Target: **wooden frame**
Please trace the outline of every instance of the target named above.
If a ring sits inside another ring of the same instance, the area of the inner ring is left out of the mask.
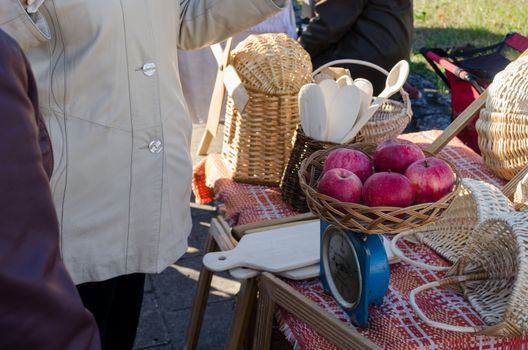
[[[261,274],[259,281],[259,297],[256,329],[256,333],[254,338],[253,349],[270,349],[271,328],[277,305],[291,313],[312,327],[320,334],[340,348],[345,349],[382,349],[354,329],[349,327],[344,323],[330,314],[316,303],[305,297],[293,288],[278,278],[267,272]]]
[[[375,344],[329,314],[319,306],[270,273],[262,273],[258,286],[255,277],[245,280],[238,295],[234,318],[232,322],[227,348],[236,350],[241,348],[251,322],[258,290],[260,290],[256,323],[256,333],[253,344],[253,349],[270,349],[271,327],[276,307],[280,306],[308,324],[339,347],[346,349],[380,349]],[[200,154],[206,154],[209,144],[216,133],[225,91],[224,81],[224,71],[228,64],[231,41],[229,39],[223,52],[220,47],[211,47],[219,65],[219,70],[216,83],[207,126],[199,149]],[[202,266],[187,334],[185,349],[194,350],[197,344],[212,278],[212,272]],[[233,248],[235,243],[231,231],[240,239],[246,229],[299,220],[301,217],[288,217],[272,223],[258,223],[232,229],[219,217],[216,224],[213,220],[207,242],[206,253],[220,249],[224,250]],[[435,155],[464,128],[469,124],[472,118],[485,104],[488,94],[487,89],[461,113],[426,150]],[[528,165],[501,190],[508,197],[513,196],[518,182],[528,174]],[[527,49],[520,57],[528,55]]]

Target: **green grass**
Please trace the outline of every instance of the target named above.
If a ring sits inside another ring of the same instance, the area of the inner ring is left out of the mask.
[[[422,47],[440,47],[445,48],[461,46],[469,43],[477,47],[495,43],[501,40],[507,32],[516,31],[528,36],[528,0],[414,0],[414,21],[415,31],[413,41],[413,52],[411,58],[411,71],[422,75],[427,78],[435,81],[438,87],[442,87],[442,83],[432,71],[418,51]]]

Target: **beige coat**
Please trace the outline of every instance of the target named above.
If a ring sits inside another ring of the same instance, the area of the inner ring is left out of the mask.
[[[186,250],[191,221],[189,206],[191,174],[190,144],[191,122],[183,97],[178,70],[178,49],[194,49],[222,40],[259,22],[279,11],[285,1],[254,0],[46,0],[38,13],[29,17],[20,5],[19,0],[0,0],[0,27],[16,38],[26,50],[36,75],[40,92],[40,105],[50,133],[54,150],[54,171],[52,187],[61,226],[61,249],[63,258],[75,282],[98,281],[133,272],[159,272],[179,258]]]

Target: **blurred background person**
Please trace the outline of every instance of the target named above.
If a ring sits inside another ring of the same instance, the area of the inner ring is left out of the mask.
[[[218,70],[217,62],[210,48],[206,47],[201,49],[190,51],[181,52],[178,57],[183,93],[188,105],[190,114],[194,123],[205,123],[207,120],[209,108],[213,92],[216,77]],[[296,40],[297,34],[296,23],[291,0],[288,0],[287,6],[277,14],[241,33],[234,36],[232,46],[232,50],[240,42],[252,34],[269,33],[286,33]],[[225,111],[225,102],[223,108],[221,115],[222,121]]]
[[[314,15],[306,26],[299,39],[300,43],[310,55],[315,69],[331,61],[341,59],[358,59],[374,63],[389,71],[399,60],[408,60],[410,55],[413,29],[413,5],[412,0],[321,0],[316,2],[312,12],[310,0],[305,0],[303,12],[304,16]],[[369,68],[356,65],[339,65],[349,69],[353,78],[363,77],[371,81],[374,87],[375,92],[379,93],[385,86],[385,76]]]

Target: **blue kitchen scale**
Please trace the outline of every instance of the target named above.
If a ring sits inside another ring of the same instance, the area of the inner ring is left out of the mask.
[[[350,317],[353,323],[361,327],[368,326],[368,308],[370,304],[380,305],[389,285],[389,263],[383,242],[383,236],[376,234],[366,234],[349,230],[343,230],[322,220],[320,222],[321,243],[320,278],[325,291],[333,296],[338,303]]]

